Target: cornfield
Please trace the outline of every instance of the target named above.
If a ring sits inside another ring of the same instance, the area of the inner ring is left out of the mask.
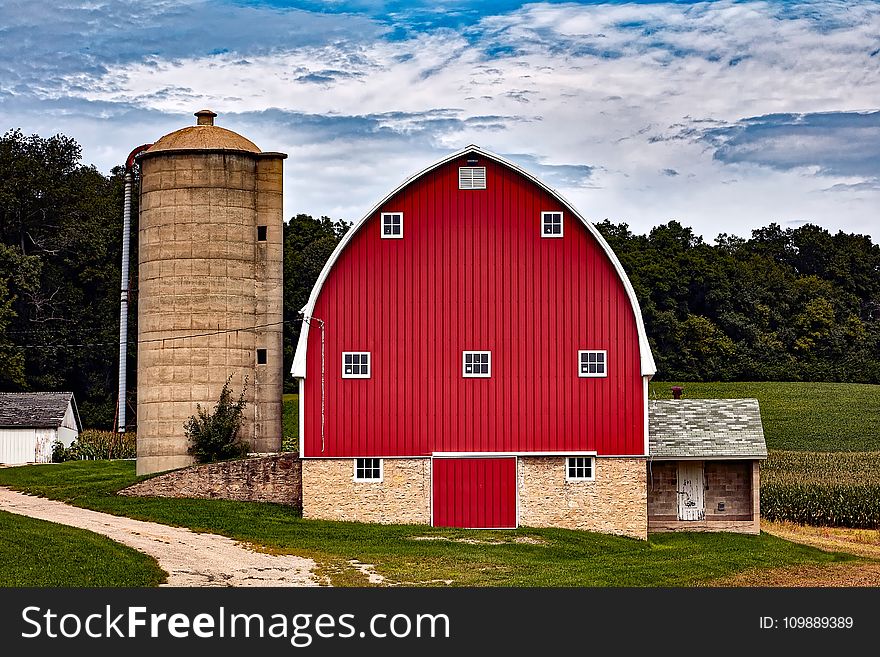
[[[57,462],[73,460],[94,460],[135,458],[137,454],[136,439],[136,433],[128,433],[122,434],[110,431],[90,430],[83,430],[69,447],[65,449],[60,442],[56,442],[53,454],[53,461]]]
[[[833,453],[773,451],[761,470],[761,515],[770,520],[786,520],[800,524],[874,529],[880,527],[880,452],[841,452]]]

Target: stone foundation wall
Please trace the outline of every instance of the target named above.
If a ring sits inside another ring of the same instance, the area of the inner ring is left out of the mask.
[[[120,495],[137,496],[212,499],[270,502],[302,507],[302,493],[301,462],[296,454],[285,453],[275,455],[199,465],[162,474],[133,485],[119,492]]]
[[[375,482],[354,482],[354,459],[306,459],[302,460],[303,496],[303,518],[367,522],[387,524],[431,524],[431,460],[427,458],[403,459],[383,459],[383,480]]]
[[[521,525],[537,527],[558,527],[622,535],[642,539],[647,539],[647,489],[645,460],[634,458],[595,458],[595,481],[566,481],[566,459],[562,457],[520,457],[518,463],[519,521]]]

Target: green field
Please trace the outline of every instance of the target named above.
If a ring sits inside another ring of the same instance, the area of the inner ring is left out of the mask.
[[[0,511],[0,586],[24,587],[121,587],[158,585],[166,580],[166,575],[153,558],[92,532]]]
[[[729,534],[658,534],[645,541],[567,530],[522,528],[514,531],[473,531],[440,529],[423,526],[399,526],[302,520],[293,508],[272,504],[190,499],[134,498],[113,495],[115,491],[137,480],[132,461],[95,461],[0,469],[0,485],[119,515],[217,533],[278,550],[314,558],[320,565],[320,573],[337,585],[367,585],[367,577],[351,566],[349,559],[374,564],[376,571],[391,582],[425,586],[693,586],[749,569],[849,560],[853,557],[823,552],[766,535],[748,536]]]
[[[823,452],[853,451],[858,452],[880,451],[880,385],[828,383],[754,382],[695,383],[651,382],[650,387],[650,398],[672,398],[671,386],[683,385],[685,398],[734,398],[753,397],[759,400],[768,449]]]

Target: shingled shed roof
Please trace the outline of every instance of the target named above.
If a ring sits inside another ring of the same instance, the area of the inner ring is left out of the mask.
[[[762,459],[768,457],[758,402],[754,399],[681,399],[677,400],[649,400],[649,431],[650,455],[656,459],[699,458],[707,459],[744,458]]]
[[[61,425],[69,404],[74,404],[74,414],[78,427],[80,423],[72,392],[27,392],[25,393],[0,393],[0,427],[37,428],[56,428]]]

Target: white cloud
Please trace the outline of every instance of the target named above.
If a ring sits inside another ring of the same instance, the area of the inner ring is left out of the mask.
[[[85,143],[85,152],[103,168],[122,159],[133,144],[159,137],[148,128],[182,127],[191,121],[186,115],[206,105],[221,113],[219,123],[242,131],[265,149],[288,151],[286,213],[307,212],[355,219],[404,178],[445,153],[473,142],[500,153],[517,153],[547,167],[595,166],[586,186],[576,177],[557,176],[554,182],[591,219],[627,220],[638,231],[675,217],[709,237],[719,232],[743,232],[769,222],[807,219],[830,227],[879,234],[870,205],[879,192],[858,177],[790,166],[770,168],[757,157],[725,162],[715,157],[717,145],[706,139],[706,129],[735,127],[742,119],[776,113],[846,112],[875,109],[880,95],[880,76],[876,76],[880,9],[875,3],[716,2],[699,4],[599,5],[532,4],[457,30],[441,28],[394,40],[385,27],[352,17],[351,30],[335,15],[323,38],[276,40],[256,46],[253,39],[236,39],[225,53],[170,51],[59,76],[59,83],[37,90],[40,102],[66,103],[73,97],[106,107],[142,108],[151,118],[141,137],[111,147],[97,135]],[[825,133],[818,127],[803,157],[820,150],[845,147],[846,130]],[[319,166],[333,183],[318,184],[308,175]],[[501,117],[487,122],[466,120],[483,116]],[[780,142],[783,148],[798,152],[793,142]],[[262,112],[270,107],[279,111],[273,118]],[[877,178],[878,172],[865,171],[864,179]]]

